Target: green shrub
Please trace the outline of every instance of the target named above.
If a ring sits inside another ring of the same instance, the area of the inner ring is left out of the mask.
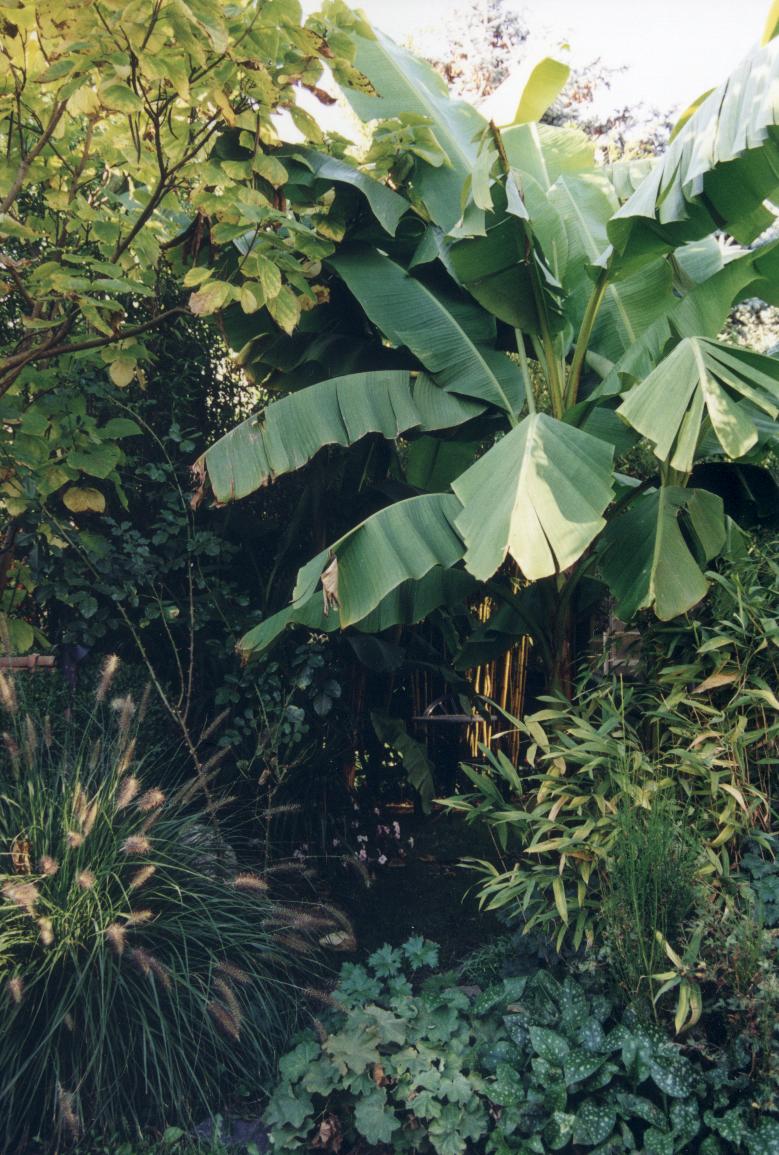
[[[129,696],[97,707],[89,720],[78,719],[60,742],[46,720],[39,726],[15,708],[13,685],[3,678],[0,687],[7,729],[0,778],[0,1150],[13,1152],[38,1136],[96,1134],[206,1115],[246,1083],[260,1090],[296,1019],[299,1003],[297,977],[315,964],[308,953],[312,932],[326,921],[297,906],[273,901],[266,878],[237,872],[236,860],[208,816],[182,804],[181,794],[162,794],[135,752],[144,727]]]
[[[695,832],[700,851],[696,874],[719,892],[722,879],[728,877],[739,842],[769,820],[766,795],[752,783],[733,749],[744,729],[733,714],[720,726],[709,716],[705,723],[685,709],[682,691],[672,700],[629,685],[588,683],[572,703],[561,697],[544,698],[545,708],[516,723],[525,738],[524,765],[516,768],[501,751],[484,748],[484,766],[463,768],[472,789],[444,801],[449,808],[463,814],[468,823],[484,823],[494,833],[502,856],[502,864],[474,859],[466,860],[480,875],[480,903],[489,910],[501,909],[553,938],[559,951],[565,941],[576,947],[594,943],[598,929],[602,876],[609,870],[620,835],[620,815],[634,808],[650,810],[660,802],[676,825]]]
[[[710,597],[693,612],[667,623],[651,622],[642,639],[643,680],[664,695],[665,713],[658,712],[657,721],[672,734],[680,729],[683,734],[697,731],[705,741],[719,740],[721,757],[729,759],[737,769],[737,777],[760,789],[775,809],[776,769],[779,764],[779,700],[775,691],[779,682],[779,623],[776,612],[776,594],[779,583],[779,536],[750,542],[749,547],[720,562],[718,571],[707,574],[713,583]]]
[[[547,970],[500,981],[472,1000],[453,975],[432,975],[418,983],[420,970],[436,965],[436,947],[414,938],[400,948],[385,946],[371,956],[366,967],[346,964],[320,1023],[298,1037],[296,1046],[280,1061],[280,1077],[265,1116],[274,1150],[299,1153],[311,1149],[434,1152],[438,1155],[527,1155],[552,1151],[635,1152],[763,1155],[779,1145],[779,1122],[768,1113],[758,1116],[752,1109],[753,1086],[746,1074],[719,1055],[719,1062],[691,1060],[657,1026],[644,1024],[632,1012],[616,1021],[610,1000],[589,983],[568,975],[561,981]]]

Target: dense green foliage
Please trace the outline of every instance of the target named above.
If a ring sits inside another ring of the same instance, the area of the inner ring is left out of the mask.
[[[455,99],[438,74],[336,0],[304,19],[299,0],[0,2],[0,652],[53,651],[59,679],[47,707],[39,673],[26,712],[0,669],[0,1146],[10,1151],[117,1142],[125,1155],[141,1131],[182,1153],[220,1110],[267,1121],[275,1149],[497,1155],[571,1151],[757,1155],[779,1149],[779,1089],[776,838],[777,688],[776,541],[748,542],[738,525],[770,527],[775,517],[779,360],[722,338],[735,305],[779,305],[779,242],[770,231],[779,178],[777,5],[759,47],[679,122],[661,159],[607,159],[560,111],[568,67],[545,56],[479,106]],[[480,902],[514,927],[445,975],[423,934],[346,964],[330,989],[314,946],[357,953],[345,877],[373,887],[378,864],[400,866],[413,843],[378,778],[404,771],[425,819],[437,794],[430,750],[406,721],[441,690],[439,723],[473,716],[469,672],[528,638],[545,682],[522,683],[514,762],[496,739],[455,783],[456,740],[431,738],[449,759],[445,823],[488,847],[476,866]],[[577,684],[577,643],[591,644],[594,616],[638,620],[642,645],[621,679],[588,667]],[[496,60],[449,61],[449,76],[487,92],[524,30],[491,2],[480,15]],[[366,129],[361,147],[322,131],[297,97],[333,102],[318,85],[327,67]],[[108,658],[94,705],[83,685],[110,651],[133,660],[125,675]],[[301,1016],[301,984],[312,1004],[310,1025],[276,1064]]]
[[[509,977],[480,992],[458,986],[455,976],[435,974],[419,983],[419,970],[436,966],[436,948],[418,938],[400,948],[382,947],[362,966],[346,965],[316,1031],[307,1031],[280,1063],[280,1081],[272,1095],[267,1117],[275,1151],[359,1149],[361,1139],[372,1150],[434,1152],[443,1155],[483,1152],[506,1155],[569,1151],[677,1153],[771,1152],[779,1141],[779,1121],[753,1109],[749,1101],[759,1091],[735,1045],[704,1062],[681,1051],[660,1028],[643,1023],[632,1014],[620,1017],[612,1003],[591,979],[557,978],[547,970]]]
[[[269,405],[207,451],[203,464],[215,499],[229,503],[310,461],[328,444],[362,451],[357,443],[378,437],[388,444],[387,484],[376,495],[380,508],[354,517],[302,570],[288,606],[250,632],[240,644],[247,655],[263,652],[287,626],[368,632],[414,621],[462,602],[483,582],[494,600],[493,620],[481,629],[494,654],[530,633],[549,678],[570,692],[572,625],[595,577],[601,595],[609,588],[623,619],[649,607],[668,621],[699,602],[708,589],[707,563],[734,545],[718,488],[695,480],[698,461],[747,461],[759,466],[776,435],[779,372],[776,361],[721,341],[718,336],[734,303],[751,296],[773,301],[776,283],[776,241],[723,246],[719,232],[742,244],[757,240],[772,219],[761,201],[775,185],[776,141],[771,87],[779,59],[776,40],[766,41],[682,125],[657,163],[597,165],[592,143],[578,130],[535,123],[566,77],[539,64],[494,120],[449,95],[436,73],[386,38],[357,23],[348,30],[356,60],[372,91],[344,86],[344,95],[365,122],[379,119],[363,176],[387,174],[393,191],[377,185],[360,210],[347,220],[322,275],[329,296],[305,318],[294,339],[271,342],[233,309],[225,314],[225,334],[254,374],[290,395]],[[310,183],[310,173],[289,163],[290,184]],[[467,631],[454,661],[468,665]],[[728,174],[740,181],[741,196],[728,196]]]

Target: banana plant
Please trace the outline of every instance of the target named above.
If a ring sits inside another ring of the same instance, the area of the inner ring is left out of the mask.
[[[413,621],[487,591],[496,610],[476,641],[507,647],[522,633],[534,636],[552,684],[565,689],[571,677],[571,615],[588,582],[609,587],[622,619],[648,609],[667,620],[692,608],[707,592],[706,566],[734,539],[721,497],[695,483],[696,465],[703,461],[758,462],[779,435],[779,360],[724,343],[719,337],[733,304],[753,296],[779,305],[779,240],[761,240],[775,216],[769,201],[779,188],[779,44],[770,20],[763,40],[724,82],[682,118],[664,156],[656,160],[598,165],[592,143],[581,131],[531,121],[557,94],[548,69],[533,70],[514,100],[501,99],[502,125],[454,97],[431,68],[334,2],[320,16],[323,36],[334,18],[350,41],[354,68],[343,94],[374,135],[363,165],[291,147],[284,161],[292,182],[330,205],[328,221],[341,221],[335,252],[323,265],[321,302],[291,337],[277,332],[268,318],[228,310],[224,327],[250,374],[281,395],[210,448],[199,464],[217,503],[231,502],[301,467],[329,444],[349,449],[370,435],[395,445],[393,500],[331,542],[300,571],[290,603],[242,639],[247,656],[265,650],[288,626],[373,631]],[[655,468],[637,476],[629,454],[639,443],[654,456]]]

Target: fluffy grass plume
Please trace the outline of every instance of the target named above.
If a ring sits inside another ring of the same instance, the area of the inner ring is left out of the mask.
[[[108,688],[116,666],[108,663],[101,676],[95,710],[86,724],[80,718],[65,734],[25,715],[20,687],[4,674],[0,683],[0,728],[7,736],[0,757],[0,1149],[6,1155],[24,1150],[36,1136],[53,1147],[80,1137],[187,1121],[219,1109],[224,1093],[250,1077],[259,1089],[295,1023],[300,999],[296,977],[316,969],[300,929],[288,940],[277,932],[291,923],[289,910],[276,904],[259,875],[240,875],[209,820],[158,787],[134,751],[144,743],[141,715],[127,700],[112,704]]]

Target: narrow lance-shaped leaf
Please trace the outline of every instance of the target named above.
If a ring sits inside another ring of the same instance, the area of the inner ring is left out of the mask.
[[[452,485],[464,508],[455,523],[466,544],[466,568],[478,578],[486,581],[499,567],[509,552],[530,581],[562,571],[575,562],[606,524],[602,515],[612,497],[612,446],[544,414],[528,416]]]
[[[421,373],[414,381],[406,369],[352,374],[315,384],[272,403],[262,413],[248,418],[207,450],[203,460],[217,502],[224,503],[244,497],[279,476],[300,468],[326,445],[350,446],[370,433],[378,433],[391,440],[412,429],[432,430],[453,427],[480,413],[482,406],[444,393]]]
[[[518,413],[524,401],[524,386],[520,369],[503,353],[489,346],[488,341],[494,338],[494,320],[476,306],[445,298],[433,291],[383,254],[371,249],[356,247],[331,259],[330,263],[360,303],[369,318],[395,345],[407,347],[447,392],[489,403],[507,412]]]
[[[653,443],[656,456],[681,472],[689,473],[692,469],[700,439],[703,421],[706,414],[724,453],[734,459],[745,455],[758,441],[758,429],[737,401],[745,399],[775,419],[779,413],[779,362],[738,348],[699,338],[685,338],[641,383],[630,390],[617,412],[639,432]]]
[[[638,610],[652,607],[661,620],[669,620],[687,611],[704,597],[709,585],[700,566],[717,555],[725,544],[726,533],[722,499],[709,492],[670,486],[637,497],[627,511],[612,519],[599,544],[601,572],[616,598],[616,612],[621,619],[629,621]],[[685,522],[685,534],[680,523],[683,517]]]

